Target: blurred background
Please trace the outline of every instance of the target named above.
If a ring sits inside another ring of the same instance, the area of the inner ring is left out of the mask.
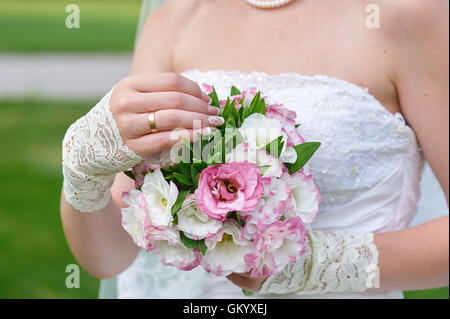
[[[80,28],[67,28],[65,23],[67,17],[66,6],[73,2],[58,0],[0,0],[0,298],[97,298],[100,281],[81,270],[80,288],[66,288],[66,265],[77,263],[67,245],[62,228],[59,212],[59,201],[62,183],[61,164],[61,143],[67,127],[84,114],[119,80],[128,75],[141,7],[141,0],[75,0],[80,9]],[[405,292],[406,298],[449,298],[448,287],[430,290]],[[438,186],[435,194],[443,199]],[[414,223],[421,222],[419,217]],[[426,178],[433,178],[429,173]]]

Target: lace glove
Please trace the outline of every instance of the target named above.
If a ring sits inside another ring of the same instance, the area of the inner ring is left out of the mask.
[[[104,208],[110,200],[110,189],[115,178],[115,174],[128,169],[141,162],[143,158],[136,154],[124,144],[109,106],[112,89],[100,100],[96,106],[70,126],[63,140],[63,157],[64,193],[67,200],[74,208],[82,212],[93,212]]]
[[[317,232],[310,232],[306,244],[306,252],[298,261],[288,265],[279,273],[268,278],[264,283],[259,293],[286,294],[290,293],[305,294],[311,294],[333,292],[363,292],[368,288],[373,287],[373,281],[375,280],[378,262],[378,251],[373,241],[373,234],[349,234],[341,232]]]

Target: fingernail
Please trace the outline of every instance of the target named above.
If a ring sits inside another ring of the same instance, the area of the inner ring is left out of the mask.
[[[219,112],[219,108],[212,106],[208,106],[208,114],[215,115],[217,115]]]
[[[220,116],[210,116],[208,119],[209,124],[215,126],[219,126],[223,124],[224,124],[224,118]]]

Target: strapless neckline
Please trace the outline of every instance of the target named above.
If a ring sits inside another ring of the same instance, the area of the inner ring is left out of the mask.
[[[292,72],[270,73],[256,70],[248,72],[230,69],[213,69],[205,71],[196,68],[192,69],[188,69],[179,73],[183,74],[198,73],[207,75],[220,74],[225,74],[229,76],[234,75],[242,77],[253,77],[258,81],[258,77],[266,79],[287,78],[303,81],[309,81],[313,80],[333,82],[360,90],[366,95],[371,98],[377,103],[373,104],[378,107],[382,113],[392,118],[400,121],[409,132],[417,141],[417,137],[413,129],[407,123],[402,113],[398,112],[393,113],[387,110],[379,100],[373,95],[372,95],[367,87],[363,87],[351,81],[335,77],[325,74],[306,75],[298,72]]]

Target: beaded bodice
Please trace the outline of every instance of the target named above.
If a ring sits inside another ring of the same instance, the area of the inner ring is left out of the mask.
[[[393,114],[386,110],[366,89],[346,81],[323,75],[305,76],[295,73],[287,73],[279,75],[271,75],[261,72],[244,73],[236,71],[215,71],[203,72],[196,70],[189,70],[183,74],[189,78],[200,83],[207,83],[215,86],[219,96],[225,97],[232,85],[245,89],[253,86],[260,90],[272,101],[282,103],[297,113],[297,122],[301,123],[300,132],[307,141],[320,141],[322,145],[310,162],[315,181],[322,195],[322,201],[316,226],[333,226],[323,220],[323,215],[328,215],[348,204],[358,202],[363,197],[365,201],[368,197],[381,195],[373,189],[383,188],[401,194],[405,182],[414,181],[410,186],[412,192],[408,192],[407,198],[413,206],[418,197],[418,187],[422,166],[422,156],[413,130],[408,126],[400,113]],[[396,173],[408,174],[403,181],[396,178]],[[410,211],[408,220],[413,217],[414,211]],[[358,213],[353,210],[351,213],[354,217]]]

